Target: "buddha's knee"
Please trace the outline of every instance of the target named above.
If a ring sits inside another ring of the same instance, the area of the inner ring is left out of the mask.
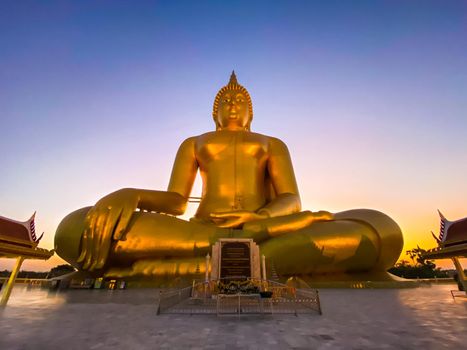
[[[66,216],[61,222],[58,227],[55,234],[54,243],[56,253],[63,259],[72,265],[78,268],[80,264],[77,261],[79,254],[81,239],[85,226],[85,217],[91,207],[86,207],[75,211]]]
[[[400,228],[395,221],[385,214],[375,210],[365,209],[357,209],[336,213],[335,216],[335,220],[349,220],[361,222],[372,227],[377,233],[379,240],[379,256],[374,267],[375,270],[387,270],[393,266],[401,254],[403,246],[403,236]]]

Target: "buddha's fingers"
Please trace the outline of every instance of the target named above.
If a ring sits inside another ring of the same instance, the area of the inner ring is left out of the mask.
[[[92,232],[91,228],[94,224],[95,218],[94,211],[92,208],[86,218],[86,227],[83,233],[83,235],[81,245],[81,253],[77,261],[80,262],[85,262],[85,260],[89,252],[90,252],[92,240]]]
[[[86,252],[85,256],[83,260],[84,262],[82,268],[85,270],[89,268],[91,264],[92,254],[93,242],[95,238],[95,226],[98,218],[96,214],[98,213],[93,213],[90,219],[90,221],[89,225],[87,229],[86,244]]]
[[[133,214],[136,209],[136,205],[134,206],[125,206],[122,210],[120,215],[120,219],[114,231],[114,235],[113,236],[114,240],[122,240],[127,228]]]
[[[222,213],[224,214],[218,213],[212,213],[211,212],[210,217],[215,218],[222,218],[226,216],[227,215],[229,214],[225,213]]]
[[[88,228],[86,228],[83,233],[81,244],[81,250],[80,255],[77,260],[78,263],[83,262],[85,258],[87,253],[88,237],[90,233]]]
[[[109,214],[107,211],[101,210],[98,218],[96,222],[94,234],[94,238],[92,242],[91,256],[89,270],[92,271],[94,270],[98,261],[99,254],[103,243],[103,237],[105,225],[107,221]]]
[[[234,217],[238,217],[238,214],[237,214],[233,212],[220,212],[216,213],[211,213],[210,216],[212,218],[225,219]]]
[[[211,217],[218,227],[227,228],[232,228],[239,227],[246,222],[257,219],[261,217],[256,213],[244,210],[239,210],[231,212],[211,213]]]
[[[121,214],[122,209],[118,209],[110,212],[107,218],[101,238],[101,245],[100,249],[99,254],[95,263],[95,269],[99,269],[103,267],[108,257],[112,240],[113,231]]]
[[[243,223],[243,222],[242,218],[241,218],[235,217],[237,218],[228,219],[222,223],[220,223],[216,226],[223,228],[233,228],[241,226]]]
[[[315,213],[313,213],[313,214],[315,218],[315,221],[327,221],[334,220],[334,215],[331,213],[327,211],[319,211]]]

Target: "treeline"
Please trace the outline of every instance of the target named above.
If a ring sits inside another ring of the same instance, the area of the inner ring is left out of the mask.
[[[404,260],[398,262],[395,266],[387,271],[400,277],[409,279],[426,278],[453,278],[456,272],[452,270],[442,270],[438,267],[436,265],[433,260],[424,259],[423,256],[427,251],[417,246],[417,247],[406,252],[412,262]]]
[[[446,278],[453,277],[452,270],[442,270],[434,265],[435,266],[426,265],[418,266],[410,264],[408,261],[403,260],[387,271],[399,277],[410,279],[425,278]]]
[[[75,271],[75,270],[72,266],[67,264],[62,264],[64,265],[59,265],[53,268],[47,272],[25,271],[19,271],[17,278],[23,278],[40,279],[57,277]],[[0,272],[0,277],[9,277],[12,271],[4,270]]]
[[[26,271],[20,271],[17,277],[20,278],[26,278],[41,279],[46,278],[49,272],[44,272]],[[9,277],[11,273],[11,271],[5,270],[1,271],[0,272],[0,277]]]

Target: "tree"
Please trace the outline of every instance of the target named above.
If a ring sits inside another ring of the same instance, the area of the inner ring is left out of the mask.
[[[436,264],[431,260],[426,259],[423,257],[426,251],[418,246],[406,252],[412,261],[412,265],[409,261],[403,260],[399,262],[392,268],[388,270],[391,273],[400,277],[412,279],[417,278],[422,278],[449,277],[447,273],[436,267]]]
[[[70,265],[66,264],[62,264],[52,268],[48,274],[48,278],[58,277],[59,276],[70,273],[76,271],[75,268]]]
[[[436,267],[436,266],[432,260],[428,260],[423,257],[424,255],[427,251],[421,248],[417,245],[417,248],[414,248],[405,252],[408,254],[411,259],[415,264],[415,266],[429,266],[433,269],[437,268]]]

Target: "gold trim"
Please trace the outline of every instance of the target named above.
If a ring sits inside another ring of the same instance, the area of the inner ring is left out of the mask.
[[[45,260],[49,258],[54,254],[54,250],[48,250],[40,248],[29,248],[16,245],[12,244],[4,243],[0,242],[0,257],[15,258],[21,256],[30,259],[43,259]]]
[[[36,242],[30,241],[12,237],[11,236],[1,235],[0,233],[0,241],[5,241],[9,243],[15,243],[22,244],[34,247],[35,247],[39,244]]]

